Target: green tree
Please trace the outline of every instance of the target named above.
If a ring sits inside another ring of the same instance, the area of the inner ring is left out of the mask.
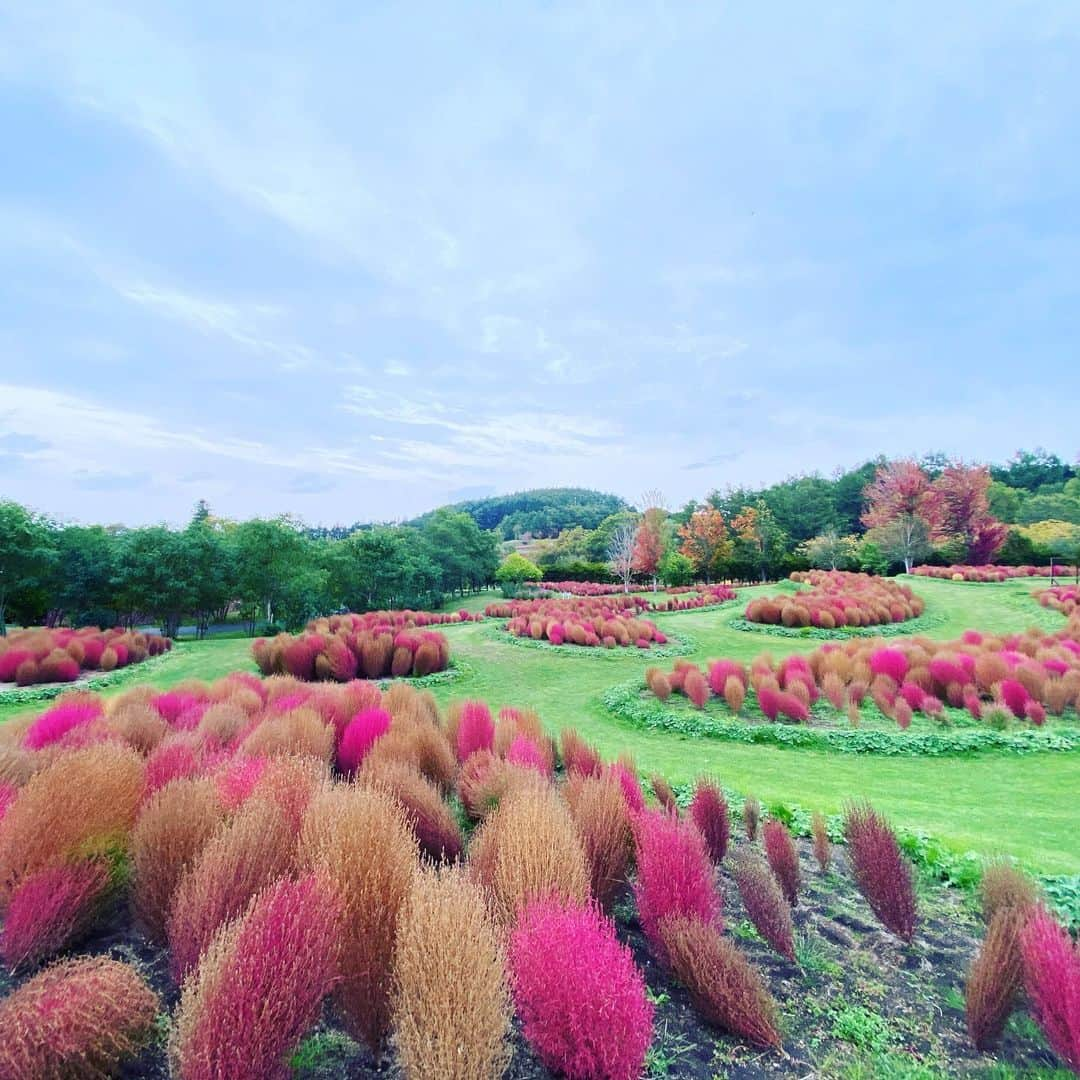
[[[116,537],[102,526],[85,526],[69,525],[58,530],[55,537],[57,554],[51,579],[49,603],[52,615],[58,624],[68,618],[73,625],[103,624],[115,622],[114,581],[118,543]]]
[[[469,590],[478,590],[493,579],[498,564],[497,543],[494,534],[482,530],[469,514],[444,508],[435,512],[423,527],[422,531],[430,549],[431,557],[439,572],[439,584],[442,591],[451,594],[463,594]]]
[[[193,574],[190,555],[183,533],[173,531],[162,525],[126,531],[120,539],[115,578],[115,603],[123,624],[130,626],[147,617],[156,618],[166,636],[175,637],[183,614],[191,610],[193,598]]]
[[[539,581],[542,577],[542,571],[537,565],[520,554],[515,552],[507,556],[495,572],[495,580],[505,586],[519,585],[528,581]]]
[[[46,520],[12,501],[0,502],[0,635],[7,635],[6,617],[10,606],[31,590],[39,589],[48,584],[51,571],[56,559],[55,532]]]
[[[671,546],[661,558],[659,566],[659,577],[666,587],[686,585],[692,583],[694,576],[694,565],[692,560]]]
[[[261,617],[269,624],[279,620],[293,626],[303,618],[305,608],[313,605],[320,585],[325,588],[328,572],[314,565],[314,550],[295,519],[286,515],[271,519],[251,519],[236,526],[234,542],[237,565],[237,593],[246,613],[250,633],[254,633],[256,623]]]

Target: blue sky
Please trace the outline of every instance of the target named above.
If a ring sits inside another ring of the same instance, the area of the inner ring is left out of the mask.
[[[582,484],[633,496],[658,487],[673,505],[713,488],[854,464],[871,455],[943,450],[972,459],[1003,459],[1021,444],[1077,455],[1080,315],[1080,4],[1062,3],[896,4],[224,4],[0,3],[0,493],[72,520],[183,521],[198,497],[233,517],[291,511],[324,523],[403,517],[452,499],[540,485]]]

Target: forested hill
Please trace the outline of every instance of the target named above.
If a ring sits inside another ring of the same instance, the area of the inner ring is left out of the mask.
[[[495,530],[505,538],[517,537],[528,533],[536,537],[554,537],[562,530],[578,526],[594,530],[607,516],[627,508],[628,504],[618,496],[582,488],[542,488],[479,499],[464,501],[448,506],[451,511],[468,513],[482,529]],[[430,512],[408,523],[421,526],[432,516]]]

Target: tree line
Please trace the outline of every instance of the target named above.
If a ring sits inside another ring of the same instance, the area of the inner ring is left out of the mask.
[[[362,528],[341,539],[313,538],[301,522],[289,516],[234,522],[216,517],[201,502],[183,530],[159,526],[132,528],[62,524],[10,501],[0,503],[0,634],[10,621],[23,625],[133,625],[152,621],[173,637],[184,620],[191,620],[201,637],[212,624],[237,616],[250,632],[266,627],[298,628],[312,616],[341,609],[428,608],[441,605],[445,598],[478,589],[492,580],[499,561],[496,538],[464,513],[441,509],[430,516],[422,527],[390,526]]]

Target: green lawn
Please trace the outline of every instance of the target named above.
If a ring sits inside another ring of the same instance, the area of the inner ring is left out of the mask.
[[[1039,754],[1020,757],[989,754],[953,759],[884,758],[696,740],[633,729],[612,718],[599,703],[600,694],[611,685],[639,677],[650,661],[646,653],[564,655],[492,641],[490,623],[446,626],[455,656],[469,662],[470,675],[435,689],[440,702],[459,697],[486,698],[493,706],[514,705],[536,708],[552,731],[573,724],[608,755],[631,749],[642,769],[660,771],[674,781],[691,779],[703,770],[716,773],[728,786],[754,794],[764,801],[781,800],[832,813],[852,796],[866,796],[902,826],[927,830],[959,850],[1010,854],[1045,873],[1080,873],[1080,754]],[[1061,617],[1038,606],[1030,597],[1033,582],[974,585],[912,578],[907,580],[927,601],[927,611],[944,619],[928,636],[950,639],[969,627],[994,632],[1017,631],[1035,623],[1050,629],[1062,625]],[[732,630],[726,623],[739,609],[716,609],[657,616],[658,623],[694,639],[694,661],[725,655],[747,660],[765,650],[777,657],[821,644]],[[246,640],[182,644],[152,681],[165,687],[189,678],[211,679],[238,668],[254,670]],[[447,607],[479,609],[499,595],[487,593]],[[776,587],[739,590],[741,600]],[[0,720],[17,714],[0,706]]]

